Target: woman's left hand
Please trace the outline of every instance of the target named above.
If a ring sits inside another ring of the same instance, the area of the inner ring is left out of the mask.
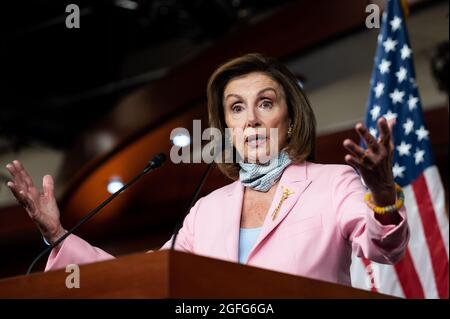
[[[343,145],[350,153],[345,156],[345,161],[349,164],[358,169],[365,183],[372,194],[373,199],[376,205],[382,207],[394,204],[396,200],[396,195],[395,184],[392,169],[392,163],[394,148],[392,137],[392,126],[396,123],[392,122],[388,123],[383,116],[377,122],[380,136],[378,140],[370,134],[368,130],[362,123],[358,123],[355,127],[355,129],[368,148],[365,150],[353,141],[349,139],[344,140]]]

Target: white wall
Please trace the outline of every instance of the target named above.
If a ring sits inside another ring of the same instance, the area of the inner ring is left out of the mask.
[[[364,118],[369,89],[369,83],[373,66],[378,33],[377,29],[368,30],[347,36],[293,59],[287,63],[290,69],[295,73],[306,77],[305,89],[315,112],[318,124],[318,133],[331,132],[351,127],[359,120]],[[407,19],[407,23],[416,70],[417,82],[422,99],[422,104],[425,110],[430,108],[447,104],[447,96],[438,90],[431,73],[430,59],[434,49],[437,44],[449,38],[448,10],[448,2],[442,2],[414,13]]]

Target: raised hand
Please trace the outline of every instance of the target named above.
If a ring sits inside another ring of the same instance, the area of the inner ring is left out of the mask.
[[[62,236],[65,232],[60,222],[60,213],[54,195],[54,183],[53,178],[49,175],[43,176],[43,190],[41,191],[35,187],[30,176],[23,166],[19,161],[16,160],[11,163],[7,164],[6,168],[11,175],[12,179],[7,185],[17,200],[25,209],[30,217],[35,223],[46,240],[52,243]]]
[[[392,163],[394,148],[392,137],[392,126],[396,123],[392,122],[388,123],[383,116],[377,122],[380,134],[379,140],[370,134],[368,130],[362,123],[358,123],[355,127],[355,129],[368,148],[365,150],[352,140],[348,139],[344,140],[343,145],[349,152],[345,157],[345,161],[349,164],[358,169],[365,183],[371,192],[375,203],[379,206],[385,206],[394,204],[396,199],[396,194],[393,174],[392,171]]]

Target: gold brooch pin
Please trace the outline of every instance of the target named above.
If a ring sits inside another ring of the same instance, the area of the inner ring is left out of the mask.
[[[293,192],[292,192],[287,188],[283,187],[283,193],[281,198],[277,206],[272,214],[272,220],[275,220],[283,203]]]

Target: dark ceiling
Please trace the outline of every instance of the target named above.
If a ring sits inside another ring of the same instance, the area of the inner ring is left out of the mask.
[[[65,27],[66,5],[74,2],[40,0],[26,2],[10,1],[3,3],[0,13],[2,48],[0,55],[2,97],[0,111],[0,134],[1,138],[0,152],[5,152],[35,143],[61,149],[68,148],[79,132],[112,109],[118,98],[133,89],[163,74],[157,70],[169,68],[199,48],[210,44],[239,25],[251,23],[253,19],[289,1],[271,0],[130,0],[76,1],[81,13],[79,29],[69,29]]]

